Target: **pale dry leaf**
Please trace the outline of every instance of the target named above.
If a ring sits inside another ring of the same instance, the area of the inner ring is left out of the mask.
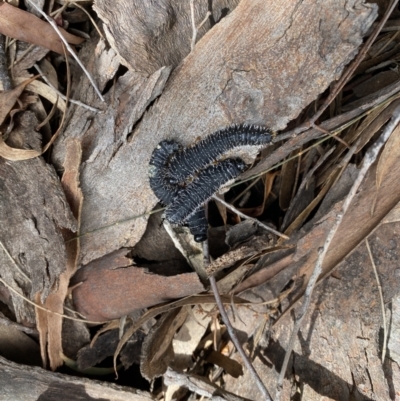
[[[22,79],[15,88],[9,91],[5,91],[0,93],[0,125],[3,124],[7,116],[10,112],[14,106],[17,100],[20,96],[27,85],[34,81],[38,77],[37,76],[27,79]]]
[[[8,160],[17,161],[25,160],[29,159],[34,158],[40,155],[41,153],[35,150],[29,150],[19,149],[13,148],[9,146],[0,138],[0,156]]]
[[[55,88],[58,88],[58,78],[57,73],[54,66],[53,65],[46,57],[39,61],[40,70],[44,73],[43,74]]]
[[[33,82],[37,78],[35,77],[28,79],[23,79],[13,90],[7,91],[0,93],[0,124],[3,124],[7,116],[11,111],[15,104],[17,100],[20,96],[27,85]],[[41,154],[36,150],[31,150],[19,149],[8,146],[0,136],[0,156],[8,160],[12,160],[16,161],[21,160],[25,160],[39,156]]]
[[[186,305],[209,304],[215,304],[215,299],[213,295],[206,294],[204,295],[198,295],[192,296],[169,303],[154,307],[143,314],[141,318],[132,325],[124,334],[121,338],[114,355],[114,366],[116,369],[117,363],[117,358],[122,348],[129,340],[132,335],[142,326],[148,321],[153,318],[161,314]],[[221,298],[223,303],[227,304],[231,304],[232,300],[231,296],[222,295]],[[237,304],[249,303],[247,301],[238,297],[234,297],[233,301]]]
[[[59,97],[55,91],[51,87],[44,83],[40,81],[33,81],[27,85],[26,89],[39,95],[43,97],[53,104],[57,104],[59,110],[64,113],[66,109],[66,104],[64,100]],[[19,77],[14,80],[18,85],[26,79],[22,77]]]

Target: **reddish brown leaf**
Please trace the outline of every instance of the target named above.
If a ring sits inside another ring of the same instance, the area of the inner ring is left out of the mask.
[[[135,310],[139,310],[148,307],[170,300],[180,298],[200,292],[204,289],[196,273],[187,273],[168,277],[150,273],[147,269],[134,266],[131,260],[125,257],[127,250],[123,249],[92,262],[79,270],[73,279],[73,283],[83,282],[72,291],[75,308],[89,320],[104,321],[115,319],[128,314]]]

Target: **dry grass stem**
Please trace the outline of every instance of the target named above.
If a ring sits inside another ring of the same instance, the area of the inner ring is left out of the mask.
[[[40,75],[49,87],[54,90],[57,94],[59,96],[64,100],[67,100],[66,96],[61,93],[60,91],[55,88],[47,78],[38,65],[38,64],[34,63],[34,68],[38,71]],[[95,112],[100,112],[101,110],[91,106],[85,104],[79,101],[72,99],[68,99],[69,102],[88,109]]]
[[[93,79],[89,72],[87,70],[79,59],[74,51],[61,33],[58,28],[55,22],[35,4],[32,0],[28,0],[29,4],[30,4],[47,20],[57,33],[69,52],[74,58],[77,62],[88,78],[101,101],[105,102],[105,101]]]
[[[383,296],[382,287],[380,283],[379,277],[374,260],[369,244],[368,237],[365,241],[368,252],[377,283],[379,293],[381,309],[382,311],[382,320],[384,336],[383,335],[382,355],[381,360],[383,364],[384,362],[386,353],[387,345],[387,341],[388,335],[386,318],[384,300]]]
[[[249,220],[253,222],[264,229],[280,237],[285,239],[289,239],[289,237],[270,227],[264,224],[258,220],[244,214],[228,203],[214,195],[212,198],[213,199],[218,202],[224,205],[224,206],[232,211],[244,219],[245,219]]]

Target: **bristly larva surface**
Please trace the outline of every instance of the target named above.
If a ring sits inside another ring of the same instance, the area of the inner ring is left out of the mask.
[[[153,191],[158,198],[164,205],[168,205],[177,194],[180,189],[177,185],[170,184],[168,177],[168,161],[173,154],[181,149],[181,145],[177,142],[172,140],[164,140],[158,144],[157,148],[153,151],[149,165],[149,177],[150,185]],[[204,208],[200,208],[196,213],[187,220],[186,224],[188,227],[196,242],[204,242],[207,238],[208,223],[207,221]]]
[[[187,219],[187,225],[196,242],[204,242],[207,238],[208,226],[208,222],[206,217],[205,208],[201,206],[194,214]]]
[[[173,154],[179,151],[182,147],[178,142],[171,140],[165,140],[160,142],[153,152],[149,164],[149,178],[150,186],[156,196],[164,205],[168,205],[177,194],[179,190],[179,187],[170,183],[168,169],[168,163]]]
[[[265,127],[244,124],[242,125],[234,125],[220,130],[210,135],[193,146],[176,152],[170,159],[169,172],[171,184],[177,184],[185,181],[199,171],[203,169],[211,163],[219,159],[221,156],[229,151],[242,146],[265,146],[271,142],[271,131]]]
[[[241,174],[245,170],[246,166],[242,159],[238,158],[232,158],[221,161],[215,165],[211,165],[203,170],[194,178],[192,182],[178,192],[177,196],[173,200],[166,208],[165,217],[170,223],[177,224],[183,224],[208,200],[224,185]]]

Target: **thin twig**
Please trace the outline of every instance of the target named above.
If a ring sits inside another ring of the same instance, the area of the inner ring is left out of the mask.
[[[387,345],[387,339],[388,335],[387,328],[385,311],[384,300],[383,296],[382,289],[377,271],[376,266],[374,262],[373,256],[370,248],[368,238],[366,238],[365,243],[366,241],[366,245],[371,262],[376,279],[377,282],[380,299],[382,314],[384,337],[383,339],[382,354],[381,360],[383,364],[384,363]]]
[[[75,2],[72,4],[76,7],[77,7],[83,11],[88,17],[92,23],[99,35],[104,41],[105,39],[100,29],[93,18],[87,10],[76,2]]]
[[[196,41],[198,31],[206,22],[211,14],[211,12],[207,11],[206,15],[202,22],[200,23],[198,27],[196,27],[195,22],[194,4],[194,0],[190,0],[191,19],[192,29],[191,49],[192,52],[194,48]]]
[[[191,49],[191,51],[194,49],[197,33],[196,29],[194,11],[194,0],[190,0],[191,19],[192,29]]]
[[[185,373],[178,372],[168,368],[164,375],[164,383],[168,386],[178,385],[180,387],[185,387],[194,393],[202,397],[201,400],[205,397],[210,400],[241,401],[249,401],[249,399],[238,396],[223,389],[206,379],[202,377]]]
[[[336,135],[334,135],[330,132],[322,127],[318,125],[313,123],[312,125],[311,123],[312,127],[313,128],[323,133],[341,143],[347,148],[349,149],[350,147],[350,145],[343,140],[343,139]]]
[[[294,345],[295,341],[303,319],[310,305],[312,293],[318,278],[322,271],[322,264],[334,236],[342,220],[357,192],[357,191],[369,169],[376,159],[379,152],[390,136],[400,121],[400,106],[393,111],[392,117],[379,138],[371,147],[367,152],[365,156],[357,178],[354,183],[348,195],[345,199],[342,206],[341,212],[337,214],[336,219],[331,228],[328,234],[324,244],[318,251],[319,254],[313,271],[310,277],[304,296],[304,300],[297,317],[294,326],[287,348],[284,360],[277,385],[276,401],[279,401],[283,385],[286,370]]]
[[[289,239],[289,237],[270,227],[264,224],[258,220],[244,214],[238,210],[233,206],[223,200],[219,198],[215,195],[214,194],[211,198],[218,202],[222,204],[227,208],[235,213],[239,216],[243,218],[251,221],[268,231],[276,235],[285,239]]]
[[[67,99],[65,95],[62,94],[59,90],[55,88],[42,71],[39,66],[35,62],[34,66],[48,86],[56,92],[63,100]],[[101,110],[85,104],[79,101],[72,99],[68,99],[69,102],[83,107],[95,112],[101,112]]]
[[[105,102],[105,101],[93,79],[82,63],[79,59],[74,51],[61,33],[54,20],[52,19],[45,13],[31,0],[26,0],[50,23],[50,24],[56,32],[62,41],[65,45],[69,52],[74,58],[77,62],[88,78],[97,94],[102,101]]]
[[[268,391],[243,348],[238,338],[232,325],[231,324],[219,294],[216,281],[214,276],[210,276],[209,279],[214,296],[220,313],[223,321],[225,324],[230,337],[236,348],[241,356],[246,367],[251,374],[264,398],[264,400],[269,401],[273,401]]]
[[[233,343],[241,356],[246,367],[249,371],[256,383],[260,391],[264,395],[264,400],[269,401],[273,401],[268,391],[251,362],[249,358],[245,352],[240,342],[225,310],[220,294],[219,295],[217,284],[214,276],[212,274],[209,278],[210,285],[215,298],[216,303],[222,318],[222,319],[226,326],[230,337]],[[203,244],[204,254],[208,256],[208,260],[205,262],[209,265],[208,241],[207,239]]]

